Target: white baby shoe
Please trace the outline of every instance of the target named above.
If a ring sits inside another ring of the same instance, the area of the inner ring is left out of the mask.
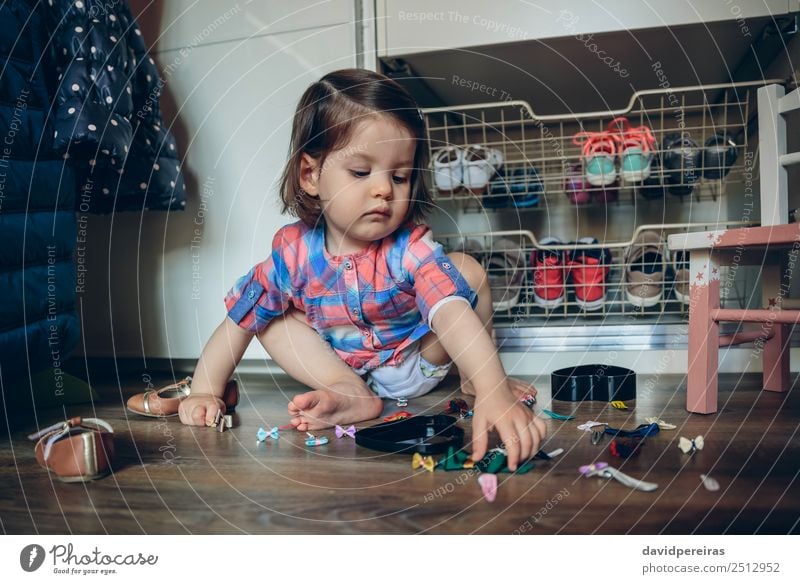
[[[464,153],[461,149],[451,146],[438,150],[434,157],[433,163],[434,169],[434,177],[436,188],[442,192],[450,192],[455,190],[461,186],[463,173],[463,161]]]
[[[488,148],[482,145],[473,145],[468,147],[463,156],[463,177],[462,181],[465,187],[474,191],[478,191],[485,189],[491,179],[498,170],[502,167],[503,159],[502,155],[499,150]]]

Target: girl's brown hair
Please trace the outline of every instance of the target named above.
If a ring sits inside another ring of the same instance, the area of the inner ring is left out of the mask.
[[[332,152],[346,143],[354,127],[368,116],[376,113],[388,116],[407,129],[416,140],[416,146],[411,177],[411,201],[406,219],[420,220],[430,210],[431,200],[423,179],[423,173],[428,164],[427,135],[424,120],[416,102],[400,84],[384,75],[364,69],[343,69],[327,74],[308,88],[301,97],[293,119],[289,158],[281,178],[280,191],[282,202],[282,212],[296,216],[311,227],[317,225],[321,216],[321,210],[317,199],[304,192],[299,183],[301,157],[304,152],[316,159],[320,168],[324,167],[325,158]]]

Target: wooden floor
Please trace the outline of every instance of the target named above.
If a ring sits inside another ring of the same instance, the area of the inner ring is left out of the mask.
[[[123,400],[142,389],[135,381],[120,392],[117,385],[101,385],[102,403],[68,408],[67,415],[100,416],[115,426],[117,455],[115,475],[87,484],[59,484],[37,465],[25,434],[36,429],[33,423],[14,429],[0,441],[0,531],[10,534],[267,533],[571,533],[787,533],[800,531],[800,436],[800,397],[796,391],[783,395],[758,391],[756,383],[742,383],[738,377],[723,377],[722,411],[714,416],[690,415],[684,409],[685,390],[677,386],[681,379],[661,377],[650,390],[646,378],[639,377],[639,399],[627,413],[597,403],[550,402],[548,386],[540,383],[540,406],[577,416],[575,421],[547,420],[549,436],[545,449],[565,448],[565,454],[525,475],[502,475],[496,502],[483,501],[476,477],[460,472],[413,472],[408,456],[382,454],[357,447],[352,440],[337,440],[330,431],[330,445],[312,449],[303,446],[303,435],[288,430],[278,442],[256,443],[257,427],[286,423],[286,399],[304,389],[286,380],[246,378],[234,429],[221,434],[210,429],[183,427],[175,417],[166,421],[128,414]],[[608,442],[595,446],[576,424],[589,420],[601,420],[630,429],[654,414],[680,427],[648,439],[640,455],[623,463],[608,454]],[[603,459],[633,476],[660,484],[654,493],[634,492],[611,480],[581,478],[576,470],[580,465]],[[456,390],[453,382],[408,406],[411,412],[439,411]],[[677,449],[678,436],[705,435],[705,448],[691,457]],[[718,492],[705,491],[698,476],[703,473],[712,475],[722,486]],[[42,427],[63,418],[63,412],[51,410],[38,414]],[[387,402],[384,415],[397,410],[394,403]]]

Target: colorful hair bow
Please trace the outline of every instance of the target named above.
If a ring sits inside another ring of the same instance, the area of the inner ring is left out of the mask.
[[[279,428],[274,426],[271,430],[267,431],[263,427],[259,427],[257,434],[257,442],[259,443],[264,442],[267,438],[271,438],[275,440],[279,439]]]
[[[319,446],[323,445],[328,444],[329,440],[326,436],[317,437],[312,434],[307,432],[307,437],[304,443],[308,446]]]
[[[393,422],[402,420],[407,419],[413,417],[413,415],[406,411],[401,411],[383,418],[383,422]]]
[[[620,410],[628,410],[628,408],[624,402],[622,401],[611,401],[610,404],[613,408]]]
[[[536,396],[530,393],[526,393],[519,397],[519,401],[528,408],[532,409],[536,403]]]
[[[355,438],[356,429],[355,429],[354,425],[350,425],[348,428],[344,428],[336,424],[335,431],[336,437],[340,439],[345,436],[349,436],[351,438]]]
[[[497,475],[489,473],[483,473],[478,478],[478,482],[481,488],[483,494],[487,502],[492,502],[496,499],[498,483]]]
[[[569,415],[565,415],[559,414],[549,410],[544,409],[542,412],[550,417],[554,419],[561,420],[572,420],[576,417]]]
[[[443,414],[458,414],[463,419],[472,417],[473,413],[466,401],[462,399],[454,399],[450,400],[446,409],[441,412]]]
[[[702,435],[700,435],[695,438],[691,440],[680,436],[678,446],[683,453],[689,454],[703,449],[704,443],[704,439]]]
[[[657,424],[661,430],[673,430],[677,428],[677,426],[666,422],[657,417],[648,417],[646,419],[647,423],[652,424]]]
[[[431,456],[423,456],[419,453],[415,452],[412,458],[412,469],[416,470],[420,468],[423,468],[429,472],[433,472],[436,465],[436,463]]]

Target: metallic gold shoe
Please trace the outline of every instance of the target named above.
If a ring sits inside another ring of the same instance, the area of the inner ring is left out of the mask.
[[[187,377],[177,383],[155,390],[149,390],[143,393],[137,394],[127,400],[127,409],[134,413],[146,416],[159,418],[176,416],[182,401],[191,394],[191,377]],[[239,399],[238,384],[234,379],[227,383],[222,399],[226,406],[226,413],[230,414],[234,411]]]

